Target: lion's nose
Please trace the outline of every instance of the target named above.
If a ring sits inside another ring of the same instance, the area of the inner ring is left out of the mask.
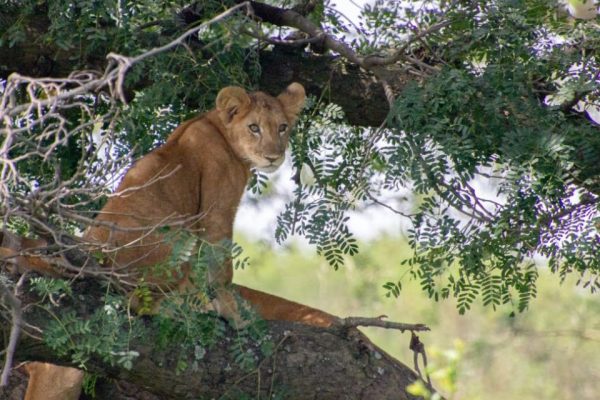
[[[276,161],[280,158],[280,155],[265,155],[265,159],[266,159],[272,163]]]

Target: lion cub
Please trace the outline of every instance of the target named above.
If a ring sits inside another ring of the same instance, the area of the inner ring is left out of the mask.
[[[150,285],[157,285],[163,290],[188,290],[195,287],[187,267],[172,276],[148,273],[148,268],[166,260],[171,252],[171,247],[157,228],[172,223],[198,234],[202,239],[214,244],[231,240],[235,215],[253,168],[268,172],[274,171],[283,163],[291,129],[305,101],[305,90],[299,83],[292,83],[276,98],[261,92],[247,92],[242,88],[233,86],[222,89],[217,96],[215,109],[183,123],[170,135],[165,144],[140,159],[125,175],[114,196],[110,198],[95,220],[117,226],[100,225],[90,228],[84,236],[88,240],[105,245],[111,266],[116,270],[131,272],[133,284],[144,273],[144,279]],[[218,313],[237,325],[241,323],[235,302],[230,289],[233,271],[231,263],[220,261],[208,266],[208,283],[214,290],[213,306]]]
[[[115,193],[102,209],[96,219],[104,224],[89,228],[84,237],[88,240],[102,245],[109,259],[108,266],[121,274],[128,274],[133,285],[143,276],[148,284],[157,286],[162,290],[193,290],[194,284],[189,268],[185,266],[171,276],[149,273],[151,267],[166,260],[172,251],[160,227],[171,224],[196,233],[203,239],[211,243],[231,240],[235,215],[253,167],[268,172],[274,171],[283,163],[291,129],[305,101],[305,90],[299,83],[292,83],[276,98],[261,92],[247,92],[239,87],[226,87],[218,93],[215,109],[183,123],[170,135],[165,144],[143,157],[129,169]],[[233,271],[231,262],[209,264],[207,278],[215,293],[212,304],[216,311],[238,327],[244,323],[240,318],[233,292],[240,294],[264,319],[296,321],[315,326],[329,326],[338,318],[325,312],[253,289],[232,284]],[[79,397],[83,376],[82,372],[75,369],[37,362],[27,364],[30,379],[25,400],[74,400]],[[52,268],[37,268],[34,256],[23,267],[46,272]]]

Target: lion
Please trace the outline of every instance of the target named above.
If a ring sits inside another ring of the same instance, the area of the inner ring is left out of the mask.
[[[218,244],[232,240],[235,215],[253,168],[272,173],[283,163],[291,129],[305,102],[305,91],[300,83],[291,83],[277,98],[261,92],[249,92],[237,86],[224,87],[217,95],[215,109],[183,123],[174,130],[163,145],[141,158],[128,170],[119,186],[96,217],[97,223],[85,232],[84,239],[102,246],[109,267],[128,274],[132,285],[143,278],[146,284],[157,287],[161,291],[193,291],[195,286],[187,264],[172,273],[154,272],[151,267],[164,261],[171,254],[171,246],[165,239],[164,230],[156,227],[170,226],[192,232],[209,243]],[[230,259],[224,263],[210,263],[206,280],[213,290],[212,308],[236,327],[244,326],[235,297],[236,292],[264,319],[295,321],[322,327],[331,326],[338,318],[325,312],[275,296],[231,283],[234,270]],[[30,378],[25,400],[70,400],[79,398],[83,374],[75,369],[36,362],[26,365]],[[11,256],[19,266],[48,274],[53,269],[33,256],[15,257],[21,250],[43,246],[43,242],[23,238],[21,242],[0,248],[0,256]]]

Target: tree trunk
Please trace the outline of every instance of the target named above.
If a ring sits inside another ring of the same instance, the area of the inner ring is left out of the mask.
[[[103,377],[96,390],[97,398],[126,399],[153,399],[240,398],[245,395],[255,398],[272,398],[275,393],[286,399],[411,399],[404,389],[418,378],[413,371],[372,344],[363,334],[356,330],[324,329],[293,323],[276,321],[268,323],[268,333],[275,349],[270,357],[263,357],[255,344],[248,345],[259,356],[252,368],[243,370],[233,358],[231,348],[236,332],[228,328],[224,338],[208,350],[198,363],[197,371],[190,368],[178,373],[176,366],[181,360],[177,355],[177,342],[163,350],[156,350],[156,337],[144,337],[142,341],[134,341],[131,348],[140,354],[131,370],[116,367],[95,359],[88,363],[88,370]],[[76,310],[83,319],[102,304],[102,295],[106,289],[92,279],[87,278],[73,283],[73,296],[68,307]],[[49,361],[68,365],[68,360],[60,359],[40,341],[22,333],[15,361]],[[37,326],[44,326],[50,315],[39,307],[28,307],[37,300],[29,294],[22,297],[25,322]],[[22,391],[24,375],[16,371],[9,387],[0,397],[9,399],[17,398]],[[6,348],[10,323],[4,323],[0,328],[0,348]],[[191,366],[195,360],[191,354],[186,363]]]

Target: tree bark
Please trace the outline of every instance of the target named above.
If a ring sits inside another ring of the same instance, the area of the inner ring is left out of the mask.
[[[293,81],[301,82],[308,93],[319,98],[324,95],[327,100],[341,106],[344,111],[350,125],[378,127],[383,123],[390,109],[381,84],[372,74],[353,64],[347,62],[340,57],[329,55],[319,55],[298,50],[283,49],[275,47],[273,51],[264,51],[260,53],[260,61],[262,72],[259,84],[261,90],[271,93],[278,93]],[[415,76],[404,73],[399,65],[391,65],[381,69],[381,74],[385,74],[388,82],[397,93]]]
[[[252,348],[258,356],[255,366],[244,371],[233,358],[230,346],[237,333],[229,328],[224,338],[208,350],[198,364],[197,370],[190,369],[176,373],[176,365],[179,360],[176,343],[163,350],[156,350],[156,337],[146,337],[132,344],[132,349],[140,353],[131,370],[116,367],[95,359],[88,364],[88,370],[106,378],[97,387],[97,397],[116,399],[158,399],[239,398],[243,394],[258,398],[271,398],[274,393],[283,394],[286,399],[413,399],[405,390],[406,386],[418,379],[413,371],[370,343],[368,339],[357,330],[323,329],[300,324],[277,321],[268,323],[268,332],[275,347],[271,356],[263,357],[256,347]],[[83,317],[102,305],[102,295],[105,291],[99,283],[89,278],[74,282],[72,299],[68,305]],[[16,355],[17,361],[46,361],[68,365],[69,360],[59,359],[43,342],[22,334]],[[39,307],[30,307],[37,300],[30,294],[22,296],[25,323],[43,327],[50,315]],[[16,372],[9,387],[0,398],[16,398],[23,388],[23,374]],[[10,324],[4,322],[0,328],[0,348],[5,348]],[[191,354],[187,364],[191,366],[194,360]]]
[[[381,83],[377,81],[372,71],[367,71],[343,58],[329,53],[319,54],[297,47],[276,46],[261,51],[259,56],[262,73],[259,82],[259,89],[269,93],[278,93],[293,81],[301,82],[310,94],[321,97],[325,94],[325,98],[341,106],[345,113],[349,123],[353,125],[379,127],[385,119],[389,108]],[[47,19],[45,6],[42,2],[38,7],[38,12],[26,22],[28,27],[25,40],[10,48],[6,42],[0,48],[0,78],[5,79],[13,72],[32,77],[65,77],[75,70],[88,69],[103,71],[107,65],[106,54],[113,49],[107,48],[104,53],[97,51],[82,59],[77,53],[63,50],[51,43],[40,40],[47,31],[51,21]],[[377,68],[378,76],[384,78],[396,93],[415,76],[403,71],[400,66],[394,64]],[[0,28],[10,26],[19,15],[0,10]],[[195,22],[203,16],[195,15],[186,19],[183,14],[184,22]],[[151,47],[158,44],[151,41],[146,46]],[[147,85],[152,83],[147,81],[136,84]],[[141,88],[125,88],[126,92]],[[151,40],[141,36],[139,40]]]

